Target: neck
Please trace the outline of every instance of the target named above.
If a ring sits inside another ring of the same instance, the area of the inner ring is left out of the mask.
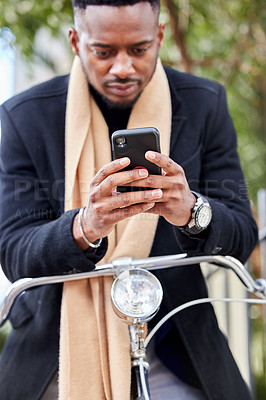
[[[112,107],[107,103],[101,94],[97,91],[90,85],[89,88],[92,95],[102,113],[109,128],[109,132],[110,136],[116,130],[122,129],[126,129],[132,108],[131,107],[123,109]]]

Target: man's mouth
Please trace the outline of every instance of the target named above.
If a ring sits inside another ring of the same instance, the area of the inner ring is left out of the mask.
[[[139,84],[140,83],[136,80],[131,80],[124,83],[118,82],[110,82],[106,84],[106,87],[108,91],[117,96],[121,97],[125,97],[129,96],[137,91]]]

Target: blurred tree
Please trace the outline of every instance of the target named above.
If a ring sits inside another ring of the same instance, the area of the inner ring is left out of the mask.
[[[219,81],[226,86],[230,110],[238,132],[239,142],[239,152],[251,197],[255,202],[258,188],[265,187],[266,155],[266,39],[266,0],[233,0],[229,1],[215,0],[207,2],[199,2],[195,0],[164,0],[165,14],[171,29],[166,38],[166,44],[163,54],[163,59],[171,65],[180,67],[184,70]],[[174,46],[180,51],[170,51]]]
[[[56,68],[51,57],[47,53],[43,54],[42,49],[36,45],[36,36],[41,28],[46,28],[52,36],[65,40],[66,46],[68,46],[67,37],[67,29],[69,25],[73,24],[73,16],[71,0],[45,0],[38,2],[31,0],[24,0],[20,1],[14,0],[1,0],[0,27],[0,36],[7,40],[10,45],[16,45],[25,57],[27,61],[31,62],[35,59],[39,59],[46,63],[56,74]],[[9,36],[5,32],[7,27],[11,30],[16,38],[15,44],[11,41]]]

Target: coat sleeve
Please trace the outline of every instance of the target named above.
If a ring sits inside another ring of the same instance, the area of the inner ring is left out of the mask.
[[[54,192],[55,186],[51,179],[43,179],[46,175],[40,172],[41,161],[34,159],[32,152],[39,150],[37,146],[41,146],[41,142],[32,144],[21,135],[19,126],[14,113],[9,112],[3,104],[1,110],[1,122],[2,130],[0,172],[1,176],[0,197],[1,197],[0,216],[1,265],[7,277],[12,281],[25,277],[34,277],[91,270],[104,254],[107,246],[106,239],[96,251],[92,249],[84,252],[79,249],[74,240],[72,233],[73,220],[78,210],[72,210],[68,212],[63,212],[63,200],[58,201]],[[44,170],[49,168],[48,162],[42,169]],[[28,129],[32,122],[26,124]]]
[[[246,261],[257,242],[257,226],[252,216],[246,183],[241,168],[237,152],[237,144],[236,133],[228,110],[225,91],[223,87],[218,84],[216,99],[211,98],[212,104],[205,120],[204,133],[202,142],[201,163],[199,178],[190,182],[191,190],[197,191],[207,197],[211,205],[213,216],[209,229],[197,236],[182,234],[178,228],[174,228],[178,241],[184,251],[192,255],[199,254],[210,254],[231,255],[244,262]]]

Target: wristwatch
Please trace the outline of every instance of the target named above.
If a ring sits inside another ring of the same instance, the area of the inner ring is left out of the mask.
[[[180,230],[186,233],[195,235],[201,232],[206,229],[209,225],[211,221],[212,217],[212,212],[211,207],[208,201],[205,197],[198,193],[193,191],[191,191],[195,196],[197,200],[194,206],[191,211],[191,218],[187,225],[185,226],[179,227]]]

